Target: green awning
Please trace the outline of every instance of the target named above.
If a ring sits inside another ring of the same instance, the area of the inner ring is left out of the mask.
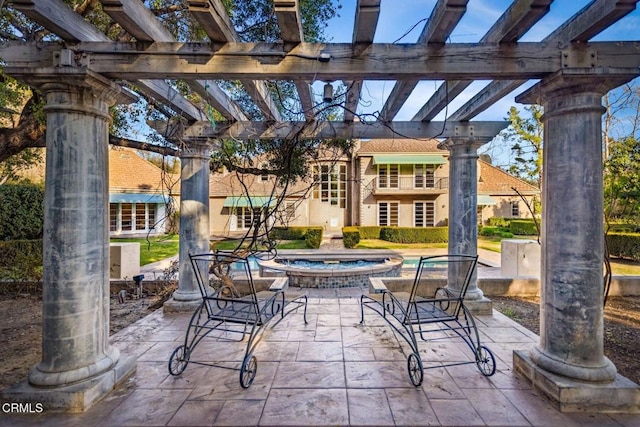
[[[270,196],[252,196],[248,197],[244,196],[227,196],[223,204],[223,207],[252,207],[256,208],[273,205],[276,201]]]
[[[373,164],[378,164],[446,164],[446,159],[441,155],[413,154],[381,154],[373,156]]]
[[[487,195],[478,195],[477,198],[477,204],[480,205],[496,205],[497,203],[491,196]]]
[[[165,196],[161,194],[128,193],[110,193],[109,196],[109,203],[139,203],[162,204],[166,204]]]

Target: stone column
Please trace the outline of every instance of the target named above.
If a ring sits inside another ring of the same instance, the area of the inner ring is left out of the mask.
[[[210,149],[209,145],[192,143],[181,152],[181,186],[180,209],[179,246],[179,286],[171,300],[164,304],[164,309],[168,311],[192,311],[202,301],[200,292],[189,259],[189,254],[196,254],[209,252],[210,221],[209,212],[209,171]]]
[[[543,174],[540,341],[532,351],[514,351],[514,369],[529,379],[536,388],[558,403],[561,410],[572,411],[637,412],[640,400],[640,388],[630,381],[616,374],[616,367],[603,353],[603,184],[601,116],[604,111],[601,98],[608,90],[621,84],[605,76],[567,76],[560,72],[516,98],[518,102],[543,104],[544,141]]]
[[[135,360],[119,354],[119,350],[109,344],[110,289],[109,278],[108,189],[108,129],[110,121],[109,108],[115,101],[120,88],[108,80],[87,70],[67,67],[37,70],[38,74],[9,69],[5,72],[38,87],[46,96],[46,165],[43,246],[43,337],[41,362],[30,371],[27,384],[19,384],[4,395],[17,400],[34,400],[47,406],[75,410],[84,410],[135,369]]]
[[[533,362],[545,370],[567,377],[585,381],[613,381],[617,369],[603,354],[603,268],[604,248],[603,211],[603,181],[601,117],[605,110],[602,105],[602,97],[606,91],[605,86],[592,81],[559,77],[544,84],[541,99],[544,107],[543,206],[542,228],[541,324],[540,342],[531,355]]]
[[[485,142],[480,142],[475,139],[463,138],[451,138],[441,144],[450,151],[449,162],[449,197],[448,252],[452,254],[477,255],[477,163],[478,157],[477,150]],[[483,296],[483,292],[477,285],[477,269],[472,277],[465,299],[470,301],[469,307],[476,313],[491,313],[492,307],[490,301]],[[449,274],[454,277],[458,276],[457,272],[451,270]],[[461,289],[453,289],[459,292]]]

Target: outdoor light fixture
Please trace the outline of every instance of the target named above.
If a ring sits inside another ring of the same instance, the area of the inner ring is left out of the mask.
[[[330,83],[326,83],[324,87],[323,94],[323,101],[327,103],[329,103],[333,101],[333,87]]]

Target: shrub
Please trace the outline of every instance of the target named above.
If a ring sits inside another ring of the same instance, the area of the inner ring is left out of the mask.
[[[380,238],[383,240],[398,243],[444,243],[448,242],[448,227],[429,227],[425,228],[417,227],[383,227],[380,233]]]
[[[483,226],[479,231],[479,235],[484,236],[499,236],[502,232],[502,231],[499,227],[487,226]]]
[[[360,226],[358,228],[361,240],[362,239],[381,239],[380,235],[382,227],[380,226]]]
[[[343,243],[346,248],[354,248],[360,241],[360,233],[358,227],[349,227],[342,227]]]
[[[508,228],[512,218],[498,217],[492,217],[487,220],[489,221],[488,222],[489,226],[495,227],[499,227]]]
[[[606,238],[610,255],[615,257],[631,259],[635,261],[640,261],[640,233],[608,233]]]
[[[42,240],[14,240],[12,241],[0,241],[0,252],[2,255],[0,258],[0,279],[11,280],[42,280],[43,252],[43,244]]]
[[[530,236],[533,235],[537,235],[538,233],[536,226],[533,220],[523,219],[525,220],[513,220],[510,222],[509,229],[510,232],[515,235],[526,235]]]
[[[41,186],[30,184],[20,184],[12,185],[6,184],[0,186],[0,225],[0,240],[22,240],[41,239],[43,234],[44,204],[44,190]]]
[[[308,227],[275,227],[271,230],[270,234],[272,239],[279,240],[303,240],[307,231]]]
[[[308,227],[305,234],[304,239],[308,247],[316,249],[319,248],[322,241],[323,233],[323,227]]]

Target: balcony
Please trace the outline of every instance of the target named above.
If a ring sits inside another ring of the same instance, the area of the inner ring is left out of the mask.
[[[436,178],[432,182],[424,178],[420,179],[413,176],[402,176],[398,177],[392,177],[388,179],[385,187],[381,187],[378,176],[371,183],[373,195],[406,195],[443,194],[447,192],[448,188],[448,178]]]

